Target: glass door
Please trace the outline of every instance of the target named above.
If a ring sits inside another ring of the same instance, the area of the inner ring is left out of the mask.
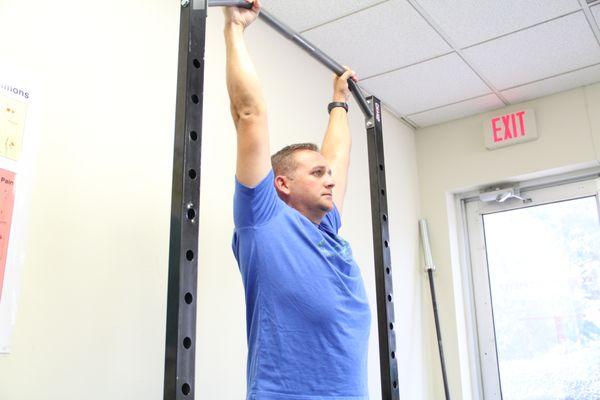
[[[521,192],[526,201],[516,199],[501,203],[474,202],[467,204],[469,237],[471,246],[472,272],[482,380],[485,399],[524,400],[585,400],[600,399],[600,208],[597,179],[560,186]]]

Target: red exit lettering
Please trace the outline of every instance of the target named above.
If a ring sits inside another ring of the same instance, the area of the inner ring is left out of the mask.
[[[508,140],[526,135],[524,119],[525,111],[521,111],[515,113],[509,114],[499,117],[493,118],[491,121],[494,144],[504,140]]]

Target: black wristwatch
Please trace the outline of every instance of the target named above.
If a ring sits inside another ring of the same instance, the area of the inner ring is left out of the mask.
[[[345,102],[330,102],[328,106],[328,113],[331,113],[331,110],[336,107],[340,107],[344,108],[347,113],[348,111],[348,104]]]

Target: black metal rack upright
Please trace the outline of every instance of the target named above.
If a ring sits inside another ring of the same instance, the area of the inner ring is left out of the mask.
[[[387,194],[381,110],[381,103],[376,97],[372,96],[367,100],[373,111],[373,117],[366,117],[367,138],[372,218],[373,244],[375,264],[376,291],[378,322],[380,367],[382,400],[399,400],[398,376],[395,331],[394,300],[389,232],[389,218],[387,204]]]
[[[166,334],[164,392],[164,400],[187,400],[195,398],[194,374],[195,369],[196,306],[199,228],[198,222],[199,212],[203,92],[204,84],[204,61],[207,6],[229,6],[252,7],[243,0],[181,0],[179,55],[173,172]],[[356,82],[348,81],[351,91],[364,114],[368,141],[368,150],[377,302],[382,400],[395,400],[399,399],[391,259],[389,243],[387,200],[383,146],[383,133],[380,102],[376,97],[365,98]],[[343,67],[267,12],[261,9],[260,18],[339,76],[345,71]]]
[[[169,260],[164,385],[164,399],[194,399],[196,319],[196,304],[198,260],[200,178],[204,73],[205,34],[207,13],[206,0],[194,0],[191,4],[184,1],[181,6],[178,74],[173,169]]]

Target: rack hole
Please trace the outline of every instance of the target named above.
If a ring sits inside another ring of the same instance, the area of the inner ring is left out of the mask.
[[[387,249],[389,246],[389,245],[388,241],[384,241],[384,245]]]
[[[381,172],[382,171],[384,170],[384,165],[383,164],[379,164],[379,168]]]
[[[189,384],[186,383],[182,385],[182,393],[187,396],[191,391],[191,388]]]
[[[394,389],[398,388],[397,387],[397,381],[394,381],[393,384]]]
[[[196,141],[198,137],[197,132],[195,131],[191,131],[190,134],[190,138],[192,141]]]
[[[198,59],[194,59],[193,62],[194,67],[196,68],[200,68],[201,64],[199,60]]]
[[[194,104],[198,104],[199,102],[199,97],[195,94],[191,96],[191,99]]]
[[[394,324],[392,323],[389,324],[390,330],[393,330],[394,328]]]
[[[186,293],[184,297],[186,304],[191,304],[193,301],[193,296],[190,292]]]
[[[388,267],[386,268],[386,272],[388,275],[392,272],[391,271],[390,267]]]
[[[381,195],[384,196],[385,196],[385,189],[381,189]]]
[[[187,210],[187,217],[189,220],[193,220],[195,216],[195,212],[193,208],[191,208]]]
[[[192,250],[188,250],[186,253],[186,258],[188,261],[192,261],[194,258],[194,252]]]
[[[190,179],[194,180],[196,178],[197,174],[195,170],[194,169],[190,169],[188,173],[188,174],[190,178]]]
[[[391,358],[394,359],[395,359],[395,353],[393,350],[391,353]]]
[[[183,341],[183,344],[184,348],[189,349],[191,347],[192,343],[192,342],[191,338],[187,337],[185,337]]]
[[[390,294],[388,294],[387,298],[390,303],[392,300],[392,295]]]
[[[387,216],[388,215],[384,214],[382,216],[383,221],[386,222],[387,220]]]

